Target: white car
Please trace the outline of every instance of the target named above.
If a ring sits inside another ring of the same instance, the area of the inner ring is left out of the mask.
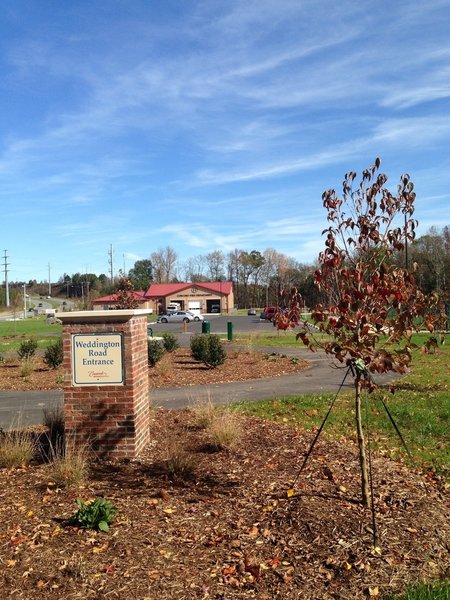
[[[176,312],[162,315],[158,317],[157,321],[158,323],[181,322],[201,321],[205,319],[202,314],[194,314],[190,312],[186,311],[178,311]]]

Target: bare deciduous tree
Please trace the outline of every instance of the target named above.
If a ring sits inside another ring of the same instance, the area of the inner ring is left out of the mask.
[[[167,245],[165,248],[161,248],[151,254],[151,260],[153,267],[153,274],[155,282],[160,283],[167,283],[172,281],[176,275],[177,254],[174,249]]]

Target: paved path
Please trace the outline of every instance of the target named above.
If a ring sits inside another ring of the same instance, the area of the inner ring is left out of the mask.
[[[294,374],[276,377],[223,384],[198,385],[175,388],[150,389],[150,402],[153,407],[162,407],[167,409],[184,407],[197,401],[206,401],[209,397],[214,404],[223,404],[241,401],[254,401],[279,396],[301,395],[306,393],[331,392],[337,391],[345,373],[344,369],[333,368],[330,364],[330,359],[323,354],[314,354],[304,349],[259,348],[263,351],[274,351],[299,357],[308,360],[310,366],[305,370]],[[63,394],[60,390],[23,392],[17,391],[0,391],[0,428],[6,429],[12,426],[26,426],[42,423],[43,409],[63,405]],[[349,378],[344,387],[349,389],[352,384]]]

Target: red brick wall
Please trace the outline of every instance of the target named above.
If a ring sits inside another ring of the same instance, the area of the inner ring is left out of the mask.
[[[64,388],[64,408],[66,435],[76,442],[89,442],[92,449],[98,456],[121,457],[136,457],[149,441],[149,401],[147,339],[147,316],[135,316],[124,322],[100,321],[96,322],[64,323],[63,338],[65,379]],[[73,386],[71,356],[72,334],[105,334],[108,333],[123,333],[123,356],[125,376],[125,385],[97,386]]]

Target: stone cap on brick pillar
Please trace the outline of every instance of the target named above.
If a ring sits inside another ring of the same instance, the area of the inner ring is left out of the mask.
[[[105,310],[100,310],[72,311],[71,312],[57,313],[57,318],[61,320],[64,323],[76,322],[103,321],[112,321],[116,322],[121,321],[126,321],[134,317],[147,315],[153,312],[151,309],[119,309]]]

